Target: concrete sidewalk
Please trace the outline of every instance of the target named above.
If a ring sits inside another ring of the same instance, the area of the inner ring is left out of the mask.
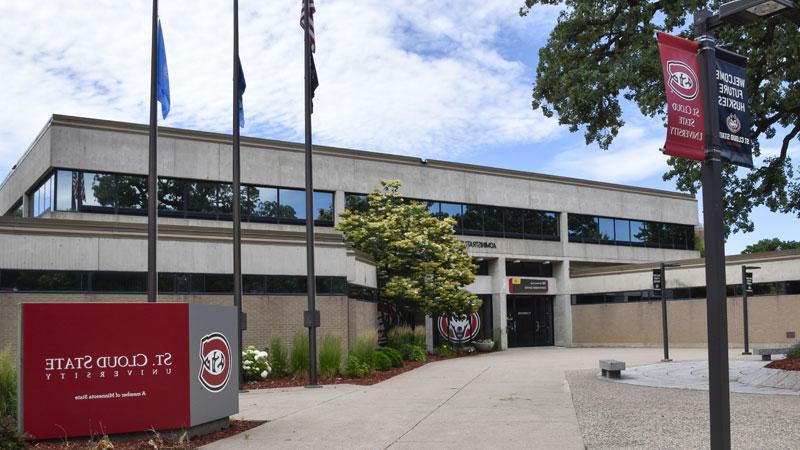
[[[469,448],[585,448],[564,371],[596,368],[600,358],[624,359],[630,366],[657,362],[661,356],[661,349],[551,348],[518,349],[432,363],[373,386],[335,385],[317,389],[296,388],[253,391],[241,395],[239,419],[266,420],[270,422],[246,432],[209,445],[208,449],[253,448],[452,448],[461,450]],[[688,360],[706,358],[706,349],[673,349],[673,358]]]

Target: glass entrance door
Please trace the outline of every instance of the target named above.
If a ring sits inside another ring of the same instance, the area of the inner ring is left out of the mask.
[[[550,346],[554,345],[553,324],[553,296],[539,296],[507,295],[507,318],[508,340],[509,347]]]

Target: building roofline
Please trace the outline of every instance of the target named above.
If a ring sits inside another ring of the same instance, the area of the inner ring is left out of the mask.
[[[39,132],[33,141],[31,142],[17,162],[17,163],[12,166],[12,168],[6,175],[0,184],[0,191],[4,187],[16,169],[26,158],[42,138],[45,134],[51,127],[56,116],[54,115],[48,120]]]
[[[653,269],[660,268],[660,262],[644,263],[608,266],[592,268],[577,269],[569,275],[572,278],[579,278],[600,276],[630,274],[634,273],[649,272]],[[726,256],[725,261],[726,266],[733,265],[780,261],[785,260],[800,259],[800,249],[789,250],[762,252],[750,254],[732,255]],[[664,263],[674,263],[679,264],[679,267],[675,267],[670,270],[691,269],[705,267],[705,258],[695,258],[691,259],[668,261]]]
[[[697,201],[693,195],[684,193],[567,177],[508,169],[479,166],[472,164],[435,160],[424,160],[418,157],[414,157],[335,147],[314,145],[315,153],[329,156],[378,161],[451,170],[489,175],[596,188],[685,200]],[[43,131],[52,126],[62,126],[106,130],[142,134],[148,134],[149,125],[100,119],[54,114]],[[198,140],[217,143],[230,143],[231,138],[229,134],[164,127],[159,127],[159,135],[172,138]],[[241,136],[241,144],[250,147],[299,152],[304,152],[304,145],[299,143]]]

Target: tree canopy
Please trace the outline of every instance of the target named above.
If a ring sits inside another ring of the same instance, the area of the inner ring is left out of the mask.
[[[394,180],[390,181],[380,180],[381,188],[373,191],[367,198],[367,203],[364,208],[346,209],[341,215],[337,229],[343,231],[346,242],[355,248],[368,254],[376,261],[380,296],[401,310],[419,312],[437,317],[442,314],[476,312],[481,304],[480,299],[462,288],[474,281],[474,266],[464,244],[455,237],[454,230],[455,223],[452,218],[438,219],[431,215],[426,205],[413,201],[406,201],[399,193],[401,182]]]
[[[651,1],[639,0],[524,0],[520,15],[535,14],[536,5],[565,5],[545,46],[540,49],[532,105],[547,117],[558,116],[559,122],[574,132],[583,129],[586,143],[596,142],[604,150],[608,148],[624,124],[622,105],[629,102],[637,105],[642,114],[664,120],[666,104],[662,74],[655,33],[661,31],[689,38],[694,38],[691,23],[692,13],[705,6],[717,11],[720,1],[690,0]],[[787,151],[800,140],[800,33],[796,24],[775,18],[747,26],[722,26],[716,30],[717,45],[749,57],[747,72],[752,120],[753,156],[760,156],[763,139],[777,138],[781,144],[778,153],[764,158],[763,163],[750,171],[737,171],[736,165],[723,166],[724,203],[726,231],[752,231],[754,227],[749,215],[754,207],[764,205],[774,212],[800,214],[800,176],[796,177]],[[675,180],[678,189],[695,194],[700,187],[700,163],[671,157],[663,180]]]
[[[765,239],[760,240],[754,244],[748,245],[742,252],[742,254],[748,254],[772,251],[779,251],[793,249],[800,249],[800,241],[784,241],[777,238]]]

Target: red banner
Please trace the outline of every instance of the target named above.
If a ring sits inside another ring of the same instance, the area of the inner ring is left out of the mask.
[[[667,98],[667,138],[664,151],[668,155],[702,161],[704,157],[704,141],[705,135],[700,73],[697,55],[699,46],[696,42],[659,32],[658,41],[662,64]]]

